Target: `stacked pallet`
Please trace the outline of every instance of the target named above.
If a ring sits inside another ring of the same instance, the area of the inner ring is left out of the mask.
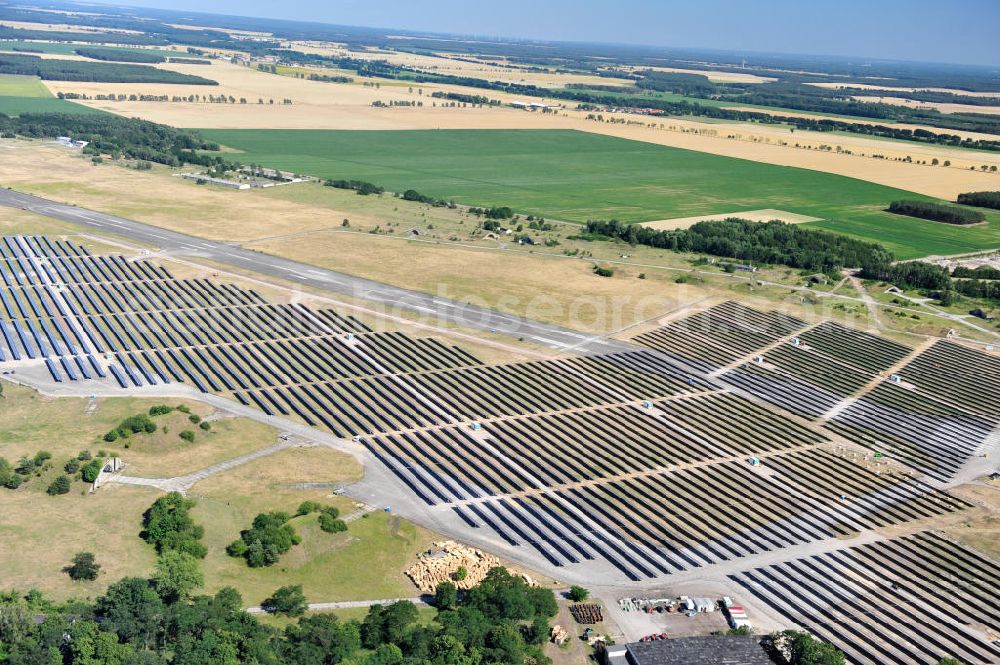
[[[499,558],[453,541],[441,541],[433,544],[431,549],[418,555],[418,561],[404,572],[422,593],[433,593],[439,583],[447,581],[455,583],[458,588],[467,589],[477,585],[483,580],[489,570],[500,565]],[[462,567],[468,572],[462,580],[454,580],[455,573]]]

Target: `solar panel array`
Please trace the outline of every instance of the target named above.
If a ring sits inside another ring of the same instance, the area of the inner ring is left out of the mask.
[[[930,366],[911,358],[913,385],[879,387],[820,427],[823,415],[912,354],[902,345],[831,324],[812,327],[796,318],[728,302],[636,338],[650,348],[611,354],[486,366],[464,350],[434,339],[374,331],[357,318],[331,310],[272,303],[253,290],[202,279],[181,279],[143,259],[92,255],[69,241],[20,236],[4,238],[0,247],[2,360],[43,359],[56,380],[76,380],[105,372],[122,387],[177,381],[359,440],[422,501],[514,546],[530,548],[556,566],[599,559],[635,581],[843,535],[960,510],[969,505],[916,479],[884,469],[872,470],[833,452],[829,432],[836,421],[860,443],[891,449],[860,408],[906,409],[963,432],[969,446],[975,446],[994,421],[972,405],[969,391],[943,402],[927,394],[949,376],[942,363],[969,363],[964,347],[939,349]],[[905,432],[891,450],[931,445]],[[766,364],[744,361],[765,348]],[[735,394],[727,385],[739,387],[764,402]]]
[[[842,650],[850,663],[861,665],[906,665],[912,663],[936,663],[947,657],[972,665],[988,665],[1000,662],[1000,644],[988,640],[987,633],[1000,634],[1000,604],[995,593],[1000,586],[1000,566],[986,557],[931,532],[911,535],[767,566],[730,576],[737,584],[790,621]]]
[[[948,482],[972,456],[978,454],[1000,422],[1000,358],[947,341],[939,341],[919,355],[903,344],[827,321],[812,327],[784,315],[768,317],[749,314],[744,306],[726,303],[636,337],[634,341],[689,360],[706,371],[714,371],[721,381],[801,417],[821,423],[829,431],[895,459],[938,480]],[[898,376],[898,383],[891,380],[889,374]]]

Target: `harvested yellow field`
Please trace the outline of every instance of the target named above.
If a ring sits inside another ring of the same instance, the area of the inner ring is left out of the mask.
[[[638,71],[644,69],[650,69],[656,71],[676,73],[693,74],[706,76],[711,81],[721,83],[762,83],[775,81],[775,78],[762,76],[750,73],[714,70],[689,69],[670,67],[658,67],[642,68],[634,67],[631,71]]]
[[[928,130],[934,132],[958,135],[964,139],[981,140],[995,140],[996,136],[991,134],[960,130],[945,130],[921,125],[894,122],[886,124],[891,124],[893,128],[914,130],[919,129]],[[761,113],[777,116],[804,118],[820,120],[831,117],[806,112],[774,110],[752,107],[733,106],[728,109]],[[853,118],[849,116],[836,116],[836,120],[847,123],[858,124],[875,124],[872,120],[863,118]],[[979,107],[967,107],[971,108],[981,108]],[[840,136],[837,137],[839,143]]]
[[[774,209],[759,209],[761,210],[742,211],[712,215],[707,215],[651,221],[642,223],[641,225],[659,230],[674,230],[687,228],[700,221],[716,221],[734,217],[757,222],[765,222],[773,220],[778,220],[792,224],[820,221],[820,218]]]
[[[950,93],[958,95],[974,97],[1000,97],[1000,93],[995,92],[971,91],[948,88],[924,87],[918,88],[912,87],[866,84],[856,84],[852,83],[849,87],[853,88],[876,91],[885,91],[890,93],[896,91],[914,92],[920,90],[936,92]],[[806,85],[812,85],[818,87],[833,89],[837,89],[845,87],[843,83],[831,82],[807,82]]]
[[[633,81],[626,79],[608,78],[584,74],[528,71],[517,65],[505,66],[505,62],[495,59],[464,57],[460,60],[445,54],[420,54],[374,49],[364,51],[348,50],[340,46],[310,42],[294,42],[292,48],[302,52],[336,56],[344,56],[366,60],[383,60],[395,65],[410,67],[437,74],[475,77],[489,80],[536,85],[544,87],[562,87],[569,84],[610,85],[631,85]],[[493,91],[480,91],[483,95],[492,96]]]
[[[58,23],[45,23],[29,22],[6,20],[0,20],[0,25],[20,29],[57,32],[76,32],[81,33],[104,32],[112,32],[124,34],[139,34],[138,31],[123,29],[106,29],[88,26],[74,25]]]
[[[1000,106],[982,106],[965,104],[928,102],[895,97],[854,96],[853,99],[863,102],[876,102],[901,106],[905,106],[910,108],[935,110],[945,113],[967,113],[1000,114]]]

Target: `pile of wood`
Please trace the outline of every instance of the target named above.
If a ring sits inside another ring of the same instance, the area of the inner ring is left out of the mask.
[[[603,621],[603,616],[601,607],[596,604],[575,604],[570,606],[570,611],[576,621],[581,624],[588,625],[599,623]]]
[[[550,641],[558,646],[562,646],[569,638],[569,633],[559,625],[553,625],[550,630]]]
[[[460,589],[468,589],[480,583],[491,568],[499,566],[500,562],[497,557],[453,541],[441,541],[433,544],[432,548],[418,555],[418,561],[404,572],[422,593],[433,593],[440,582],[451,581]],[[453,578],[457,570],[463,566],[467,572],[466,577],[460,581]]]

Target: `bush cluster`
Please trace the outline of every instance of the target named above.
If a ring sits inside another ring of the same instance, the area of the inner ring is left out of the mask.
[[[278,561],[281,556],[302,540],[288,522],[291,516],[287,513],[279,511],[258,514],[254,520],[250,529],[241,531],[240,538],[227,546],[227,553],[231,556],[244,558],[250,567],[263,567],[272,565]]]
[[[169,551],[178,551],[202,559],[207,553],[207,548],[200,541],[204,534],[203,527],[194,523],[189,511],[195,506],[195,502],[176,492],[173,492],[156,500],[143,515],[143,529],[140,536],[149,543],[154,545],[158,553]]]
[[[335,188],[352,190],[356,191],[359,195],[365,195],[382,194],[386,190],[382,187],[366,181],[335,179],[326,180],[323,185]]]

